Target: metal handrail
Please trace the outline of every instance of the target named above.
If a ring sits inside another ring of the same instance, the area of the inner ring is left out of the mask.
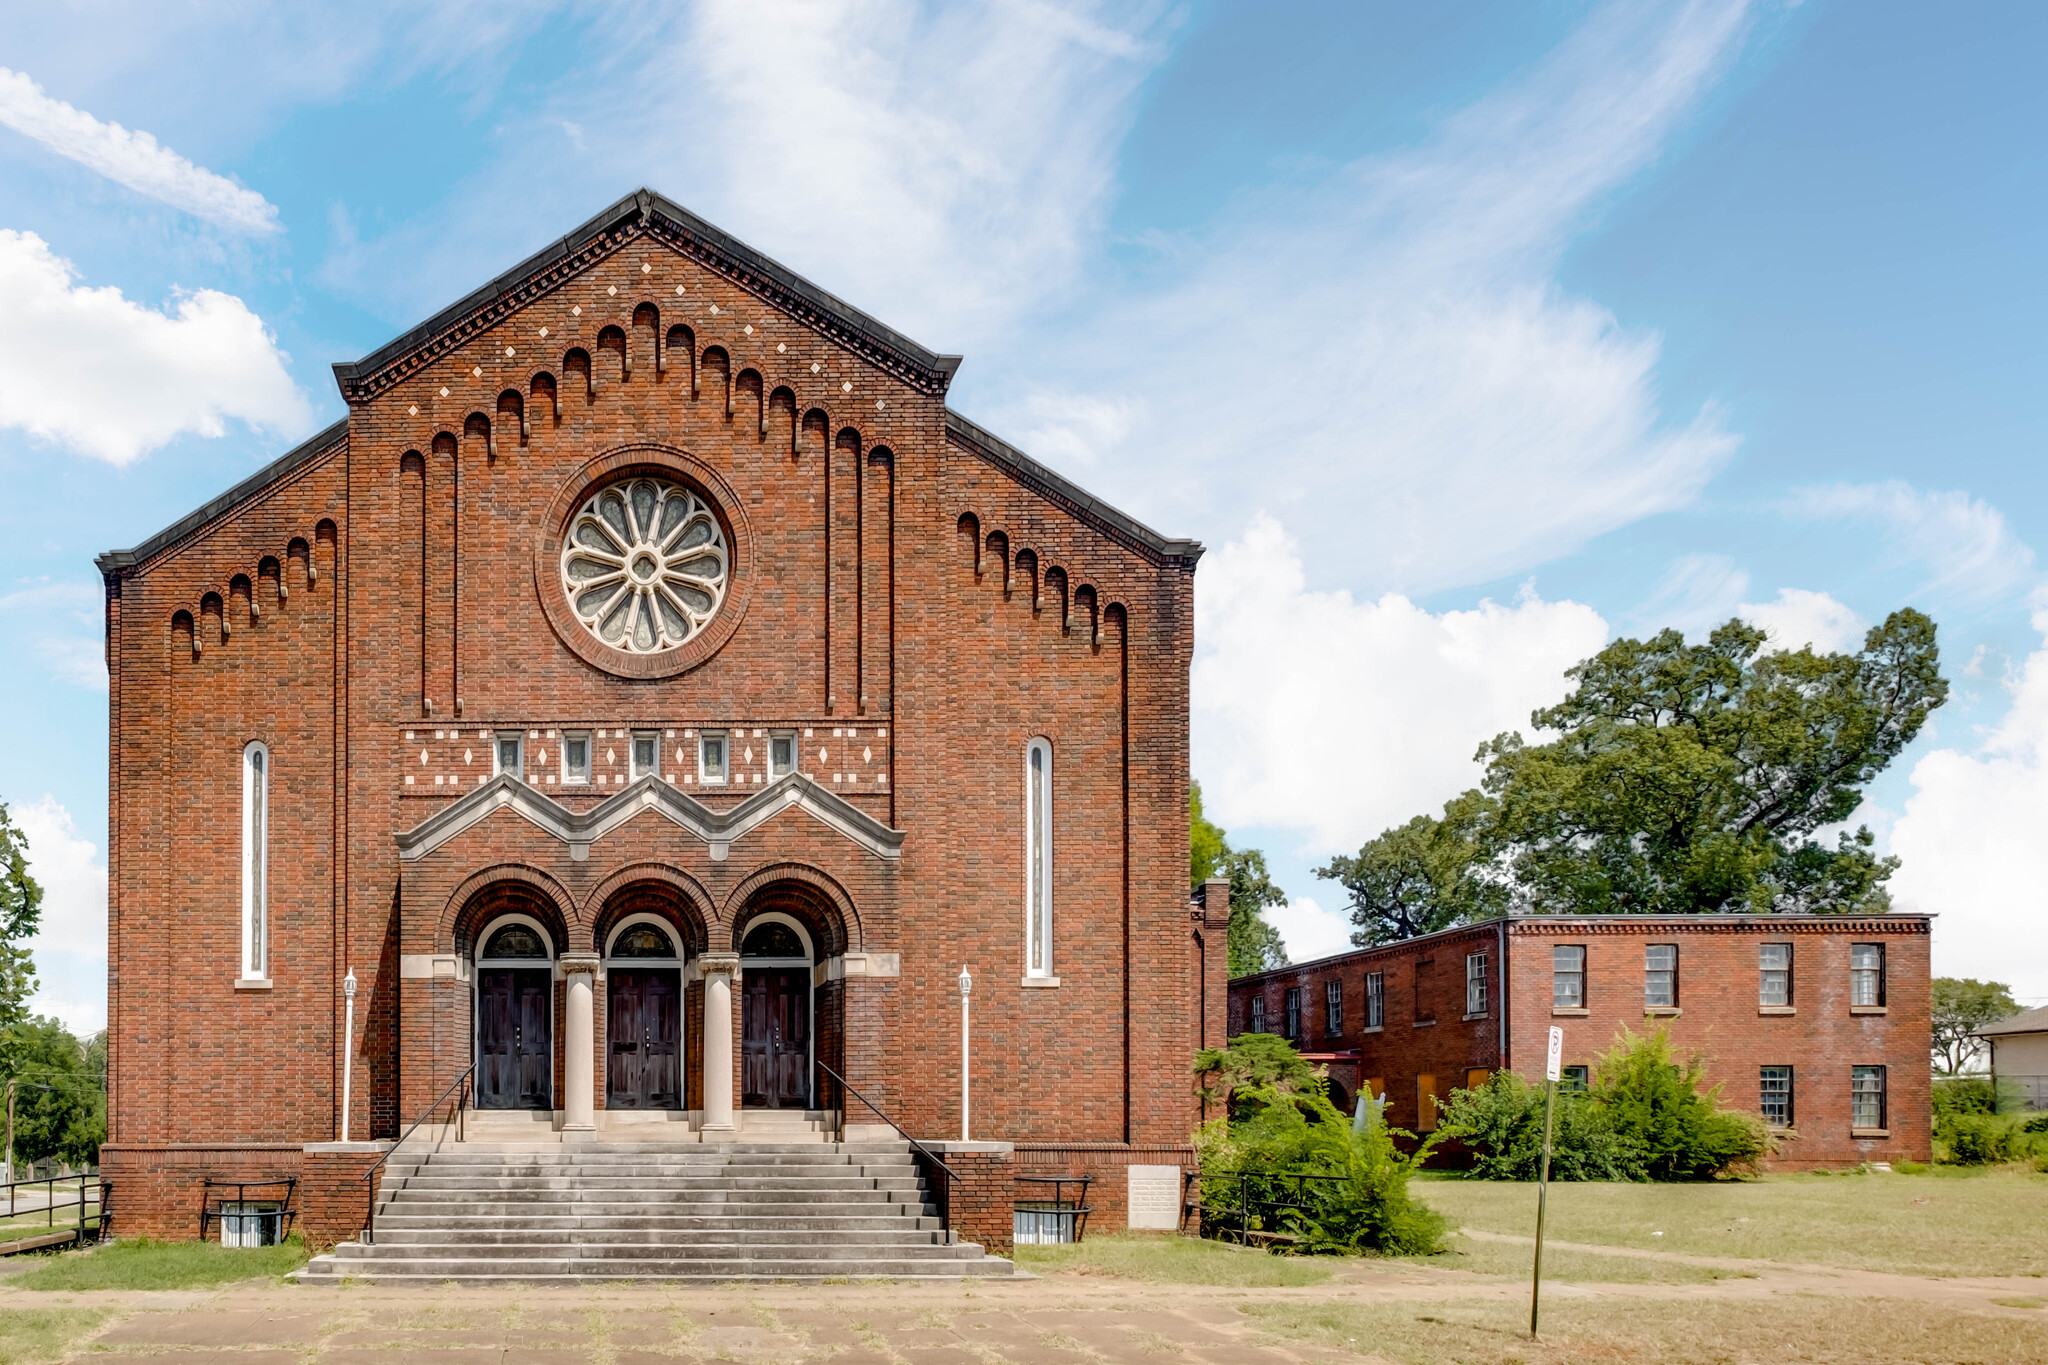
[[[874,1103],[870,1101],[827,1064],[820,1061],[815,1064],[838,1082],[844,1090],[852,1094],[893,1128],[910,1145],[947,1175],[956,1184],[961,1178],[933,1153],[909,1134]],[[841,1133],[843,1141],[844,1122],[842,1103]]]
[[[368,1167],[359,1179],[367,1182],[421,1125],[436,1112],[444,1101],[471,1078],[477,1064],[474,1059],[395,1143]],[[373,1193],[370,1203],[367,1223],[364,1232],[366,1244],[373,1244],[377,1201]],[[457,1105],[458,1141],[463,1140],[462,1107]]]
[[[50,1176],[39,1179],[8,1180],[4,1182],[9,1204],[8,1219],[16,1216],[15,1191],[18,1186],[44,1186],[45,1193],[46,1226],[55,1231],[54,1213],[60,1208],[73,1207],[70,1203],[58,1204],[56,1188],[57,1183],[78,1182],[78,1219],[74,1233],[76,1245],[84,1245],[87,1228],[87,1207],[89,1203],[97,1207],[92,1215],[94,1232],[99,1232],[105,1223],[104,1179],[98,1171],[65,1176]],[[88,1182],[101,1186],[99,1197],[88,1201],[86,1191]],[[0,1232],[0,1242],[16,1241]]]

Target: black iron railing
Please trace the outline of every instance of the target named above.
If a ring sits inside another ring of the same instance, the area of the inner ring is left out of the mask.
[[[281,1242],[289,1235],[291,1223],[298,1211],[292,1206],[298,1177],[288,1177],[259,1181],[224,1180],[208,1177],[203,1181],[202,1206],[200,1217],[200,1241],[207,1240],[209,1222],[231,1218],[277,1219],[276,1234],[272,1242]],[[254,1202],[265,1203],[276,1202],[279,1208],[250,1210],[247,1192],[249,1188],[266,1189],[284,1187],[283,1199],[274,1201],[262,1195]],[[229,1201],[225,1193],[229,1188],[236,1192],[233,1200]],[[246,1231],[247,1223],[237,1223],[237,1232]],[[225,1206],[230,1202],[236,1206],[232,1212]],[[221,1192],[216,1200],[216,1190]]]
[[[54,1176],[5,1182],[9,1222],[20,1215],[18,1190],[40,1188],[44,1193],[45,1233],[37,1234],[28,1230],[33,1226],[0,1228],[0,1245],[13,1250],[41,1249],[60,1244],[67,1233],[76,1245],[85,1245],[89,1232],[96,1237],[104,1222],[105,1199],[102,1178],[97,1172],[68,1176]],[[77,1209],[76,1221],[67,1217],[63,1234],[58,1233],[55,1212],[73,1207]],[[33,1245],[13,1246],[18,1241]],[[70,1185],[76,1184],[75,1198]],[[60,1202],[59,1193],[68,1196]],[[94,1211],[88,1216],[88,1205]]]
[[[1056,1230],[1055,1243],[1079,1243],[1083,1240],[1087,1220],[1093,1208],[1087,1202],[1093,1179],[1092,1173],[1075,1176],[1053,1176],[1019,1175],[1012,1178],[1015,1184],[1053,1187],[1051,1200],[1034,1197],[1013,1198],[1013,1217],[1019,1214],[1028,1216],[1034,1237],[1050,1224]],[[1070,1200],[1064,1192],[1068,1186],[1079,1186],[1079,1195]]]
[[[438,1111],[443,1103],[470,1082],[477,1064],[473,1060],[391,1147],[378,1157],[360,1177],[362,1181],[368,1182],[415,1131]],[[378,1204],[377,1193],[373,1187],[370,1197],[368,1213],[363,1236],[365,1245],[374,1243],[376,1209]],[[467,1106],[459,1098],[455,1110],[458,1143],[463,1140],[465,1131],[464,1118]]]
[[[956,1184],[961,1178],[931,1151],[912,1137],[887,1114],[848,1083],[845,1078],[823,1062],[816,1062],[817,1066],[833,1078],[845,1092],[851,1094],[890,1126],[922,1156]],[[843,1100],[841,1101],[838,1139],[843,1142],[845,1125]]]

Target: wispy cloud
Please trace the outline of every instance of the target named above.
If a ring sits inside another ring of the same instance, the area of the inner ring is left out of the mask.
[[[286,370],[286,358],[262,322],[240,299],[211,289],[181,293],[166,312],[127,300],[117,288],[78,286],[73,267],[35,234],[0,230],[0,374],[0,428],[15,428],[120,466],[186,432],[218,437],[232,419],[292,436],[310,428],[313,410]]]
[[[217,225],[240,232],[265,235],[281,232],[277,209],[257,193],[199,166],[159,143],[150,133],[99,120],[49,95],[27,75],[0,66],[0,121],[52,150],[142,194]]]
[[[1749,575],[1727,556],[1715,554],[1687,554],[1673,560],[1645,600],[1627,614],[1630,629],[1646,634],[1673,627],[1691,636],[1709,630],[1738,614],[1738,604],[1750,585]]]
[[[1988,603],[2026,589],[2037,578],[2033,551],[2017,537],[1998,508],[1963,491],[1920,490],[1900,479],[1868,484],[1838,483],[1799,490],[1785,504],[1786,513],[1800,519],[1857,521],[1882,527],[1890,533],[1894,553],[1925,565],[1930,574],[1920,589],[1930,596],[1970,604]]]
[[[1826,592],[1783,587],[1775,599],[1765,603],[1739,603],[1735,613],[1767,632],[1773,648],[1794,651],[1809,645],[1818,652],[1853,652],[1861,647],[1868,625],[1855,611]]]

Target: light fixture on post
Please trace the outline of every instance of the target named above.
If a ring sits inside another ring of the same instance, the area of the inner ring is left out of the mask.
[[[352,1043],[354,1008],[358,986],[357,979],[351,967],[344,979],[343,992],[345,1001],[344,1066],[340,1131],[340,1141],[348,1143],[352,1084]]]
[[[961,1142],[969,1142],[970,1084],[970,1032],[969,999],[973,982],[967,966],[963,964],[958,980],[961,1002]]]

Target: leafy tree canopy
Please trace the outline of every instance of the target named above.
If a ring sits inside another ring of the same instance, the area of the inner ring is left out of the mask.
[[[1226,935],[1228,975],[1234,978],[1286,965],[1288,960],[1281,934],[1263,916],[1268,907],[1287,905],[1286,895],[1271,879],[1261,850],[1232,850],[1223,829],[1204,817],[1199,782],[1190,788],[1191,838],[1191,886],[1220,876],[1230,882],[1230,916]]]
[[[1531,715],[1540,743],[1507,732],[1479,748],[1483,785],[1450,801],[1441,817],[1421,816],[1317,870],[1347,888],[1358,944],[1384,942],[1517,908],[1553,913],[1854,912],[1889,908],[1884,883],[1898,863],[1875,857],[1868,829],[1839,833],[1831,847],[1815,835],[1852,815],[1866,786],[1908,745],[1947,695],[1932,620],[1905,608],[1869,632],[1859,653],[1766,652],[1763,631],[1733,619],[1696,646],[1672,629],[1647,640],[1621,639],[1567,673],[1575,687],[1559,704]]]
[[[104,1033],[87,1042],[76,1038],[57,1019],[37,1016],[17,1025],[11,1077],[16,1083],[14,1138],[14,1158],[18,1163],[53,1159],[76,1167],[95,1162],[106,1133],[106,1098],[104,1088]]]
[[[1956,1076],[1983,1054],[1986,1045],[1974,1035],[1984,1027],[2019,1013],[2019,1007],[2005,984],[1970,979],[1942,977],[1933,979],[1931,1004],[1933,1057],[1938,1074]]]
[[[15,1056],[23,1042],[20,1030],[28,1021],[27,1003],[37,986],[33,962],[25,943],[38,929],[43,892],[28,870],[26,838],[12,821],[5,803],[0,801],[0,1074],[12,1074]]]

